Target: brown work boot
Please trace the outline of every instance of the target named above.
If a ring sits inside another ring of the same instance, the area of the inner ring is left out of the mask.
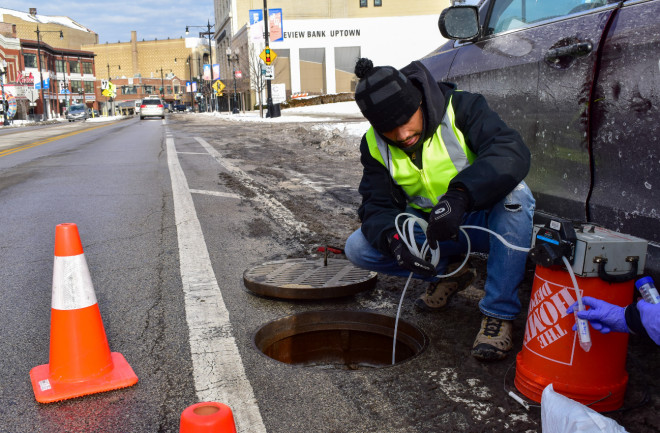
[[[476,272],[475,268],[466,265],[456,275],[439,280],[438,282],[430,283],[425,293],[415,301],[415,305],[422,310],[431,311],[438,311],[444,309],[447,305],[449,301],[456,293],[465,289],[473,282],[476,277]],[[460,262],[448,265],[447,273],[450,273],[460,266]]]
[[[471,353],[475,358],[486,361],[493,361],[503,359],[513,347],[512,338],[512,321],[505,320],[484,316],[481,323],[481,328],[474,342]]]

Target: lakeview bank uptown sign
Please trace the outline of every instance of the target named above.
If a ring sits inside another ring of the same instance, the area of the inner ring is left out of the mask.
[[[330,38],[339,37],[360,36],[360,29],[346,29],[344,30],[328,30],[330,31],[322,30],[309,30],[306,32],[298,31],[300,32],[284,32],[284,39],[299,38],[319,38],[332,37]]]

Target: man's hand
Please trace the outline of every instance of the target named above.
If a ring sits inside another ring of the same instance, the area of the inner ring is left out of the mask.
[[[577,312],[578,318],[588,320],[593,328],[604,334],[611,332],[628,332],[628,328],[625,319],[625,308],[585,295],[582,299],[585,306],[591,307],[590,309]],[[572,314],[577,306],[577,301],[566,310],[567,314]]]
[[[449,240],[458,240],[459,226],[468,207],[469,201],[466,193],[459,190],[453,189],[441,196],[438,203],[431,211],[428,222],[428,226],[426,234],[430,248],[437,248],[437,243]]]
[[[389,238],[389,243],[390,249],[398,264],[401,267],[424,277],[434,277],[437,273],[435,267],[429,262],[417,257],[410,252],[404,242],[400,239],[397,233],[393,237]]]

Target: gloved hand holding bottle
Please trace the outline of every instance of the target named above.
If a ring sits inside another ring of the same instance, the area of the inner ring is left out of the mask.
[[[582,299],[584,305],[591,308],[576,312],[578,318],[588,320],[593,328],[604,334],[606,334],[612,331],[617,332],[628,332],[625,316],[625,308],[615,305],[606,302],[589,296],[584,296]],[[574,310],[577,306],[577,301],[566,310],[566,314],[573,314]]]
[[[593,328],[605,334],[612,332],[628,332],[639,335],[645,335],[652,339],[656,344],[660,345],[660,304],[651,304],[643,300],[633,303],[626,307],[620,307],[592,297],[584,296],[582,299],[585,306],[589,306],[590,309],[577,312],[578,317],[584,319],[588,320]],[[567,309],[566,313],[571,315],[577,306],[577,301]]]

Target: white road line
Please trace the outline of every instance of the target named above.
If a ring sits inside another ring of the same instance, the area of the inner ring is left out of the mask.
[[[274,197],[261,189],[255,186],[250,176],[242,170],[223,158],[221,154],[202,138],[198,137],[193,138],[200,143],[216,160],[221,165],[237,177],[241,184],[255,193],[256,197],[253,201],[258,205],[265,207],[266,212],[291,236],[297,237],[302,234],[311,233],[304,222],[297,221],[294,214]]]
[[[232,193],[230,193],[215,191],[204,190],[190,189],[190,193],[200,194],[207,195],[223,197],[240,199],[241,197],[240,195]]]
[[[207,156],[209,155],[208,152],[177,152],[177,154],[194,155],[203,155]]]
[[[233,411],[238,431],[243,433],[266,432],[251,384],[246,376],[244,368],[232,331],[230,319],[214,274],[202,230],[194,206],[188,185],[176,153],[173,139],[166,139],[168,164],[171,178],[180,261],[180,269],[183,288],[196,391],[200,401],[218,401],[229,405]]]

